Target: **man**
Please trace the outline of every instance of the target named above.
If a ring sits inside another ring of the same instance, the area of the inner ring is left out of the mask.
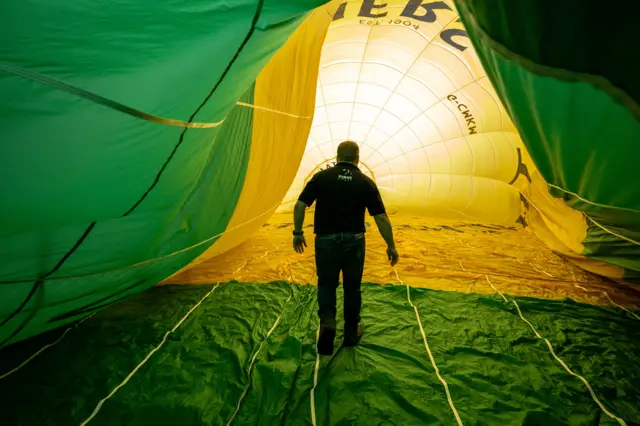
[[[315,248],[318,283],[318,299],[320,323],[320,335],[318,341],[318,352],[322,355],[332,355],[336,330],[336,290],[339,284],[339,274],[343,274],[345,332],[344,337],[344,346],[355,346],[362,336],[362,327],[360,323],[361,299],[361,283],[363,272],[365,253],[365,234],[364,215],[366,210],[373,216],[380,232],[387,244],[387,255],[392,266],[398,262],[398,255],[393,238],[392,227],[376,184],[359,170],[359,147],[355,142],[345,141],[339,145],[337,152],[337,162],[335,166],[319,172],[308,182],[294,208],[294,231],[293,246],[296,253],[302,253],[307,245],[302,231],[305,214],[305,209],[317,201],[315,216],[314,231],[316,235]]]

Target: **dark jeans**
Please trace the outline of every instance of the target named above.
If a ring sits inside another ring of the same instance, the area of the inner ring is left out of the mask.
[[[365,238],[364,233],[343,233],[317,236],[315,242],[316,264],[318,279],[318,294],[319,316],[322,324],[335,324],[336,314],[336,291],[339,284],[339,278],[341,270],[343,275],[344,307],[344,318],[346,327],[356,326],[360,320],[360,312],[362,303],[361,294],[361,284],[363,272],[365,255]]]

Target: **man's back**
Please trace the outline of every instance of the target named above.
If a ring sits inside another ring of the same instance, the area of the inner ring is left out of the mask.
[[[309,182],[300,196],[300,200],[309,206],[316,200],[315,223],[314,230],[317,235],[323,235],[347,232],[359,233],[365,232],[364,217],[367,208],[372,216],[386,213],[378,190],[374,182],[360,171],[356,165],[342,161],[335,166],[317,173]]]
[[[366,249],[365,238],[364,215],[366,209],[373,216],[382,236],[387,244],[387,254],[392,267],[398,261],[398,255],[393,238],[392,228],[376,184],[358,169],[359,155],[359,147],[354,141],[344,141],[337,148],[338,165],[318,173],[307,183],[294,208],[293,248],[298,253],[303,253],[306,245],[303,229],[305,209],[317,201],[315,216],[315,252],[318,281],[318,299],[320,326],[317,348],[319,354],[330,355],[333,351],[336,329],[336,290],[339,284],[340,273],[343,277],[344,295],[344,339],[343,346],[354,346],[364,334],[360,321],[360,312],[362,303],[361,286]]]

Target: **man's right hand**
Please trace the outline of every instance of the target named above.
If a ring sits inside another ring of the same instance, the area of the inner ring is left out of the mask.
[[[388,259],[390,262],[391,266],[395,266],[398,262],[399,258],[399,255],[396,248],[394,247],[388,247],[387,250]]]

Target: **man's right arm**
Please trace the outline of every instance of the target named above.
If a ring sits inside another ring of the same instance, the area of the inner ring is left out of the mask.
[[[388,246],[387,251],[388,258],[391,263],[391,266],[394,266],[398,261],[399,256],[395,244],[393,234],[392,226],[389,218],[386,213],[385,213],[374,216],[375,221],[379,231]]]
[[[393,236],[393,232],[391,223],[386,213],[385,213],[374,216],[376,224],[380,233],[387,244],[388,248],[389,247],[395,248],[395,244]]]
[[[398,261],[399,256],[395,246],[392,227],[391,223],[387,215],[379,190],[373,181],[370,181],[370,189],[367,193],[366,200],[366,206],[371,216],[374,217],[377,227],[388,246],[387,251],[388,259],[393,267]]]

